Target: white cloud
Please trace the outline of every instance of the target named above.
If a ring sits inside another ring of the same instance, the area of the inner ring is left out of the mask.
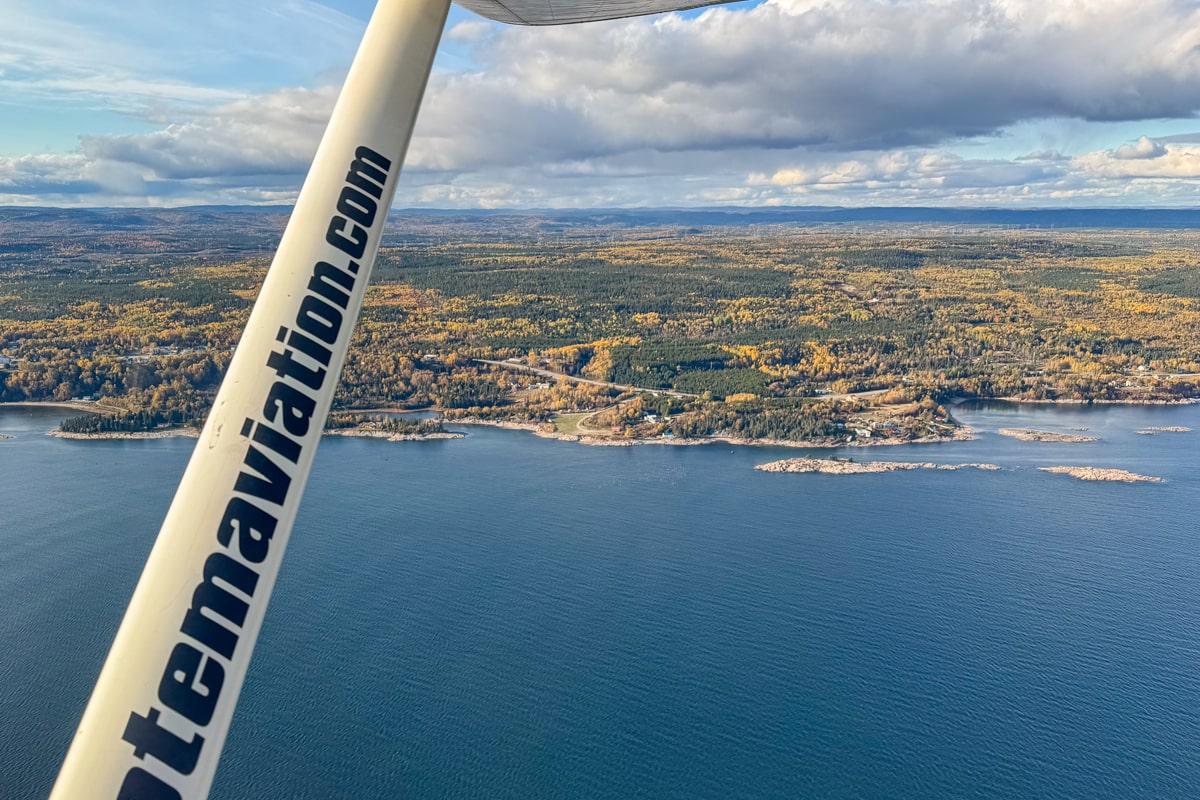
[[[1075,159],[1074,166],[1082,172],[1099,178],[1120,179],[1136,179],[1141,178],[1194,180],[1200,177],[1200,145],[1163,145],[1142,137],[1136,145],[1126,145],[1112,151],[1103,151],[1086,154]]]
[[[1177,198],[1176,185],[1196,177],[1197,137],[1150,138],[1077,156],[1056,142],[1016,158],[964,158],[962,146],[1032,120],[1144,120],[1191,117],[1200,110],[1200,10],[1185,0],[1076,0],[1070,4],[1023,0],[770,0],[756,7],[556,28],[503,28],[474,19],[455,24],[446,37],[469,52],[471,68],[433,74],[407,164],[399,204],[507,206],[818,202],[991,204]],[[147,0],[88,12],[104,20],[46,33],[45,18],[67,0],[15,1],[14,51],[0,56],[0,91],[46,92],[163,121],[151,134],[83,135],[78,152],[60,160],[0,160],[0,190],[10,197],[69,196],[69,187],[117,202],[243,197],[288,198],[298,189],[336,94],[314,75],[337,75],[335,48],[351,51],[358,23],[305,0],[266,0],[250,9],[222,0],[181,12],[161,31],[136,12]],[[227,77],[279,61],[295,88],[253,90]],[[116,18],[127,16],[133,30],[106,36]],[[127,57],[129,40],[155,41]],[[278,45],[287,40],[312,45],[314,53]],[[268,17],[284,27],[264,38]],[[214,61],[203,74],[193,63],[206,57]],[[190,37],[182,28],[214,26]],[[174,40],[186,42],[171,62]],[[248,13],[257,23],[233,25]],[[65,41],[73,51],[56,62]]]
[[[496,28],[491,23],[479,19],[474,20],[466,20],[455,24],[446,31],[444,38],[449,41],[474,43],[485,39]]]
[[[1008,0],[831,0],[821,3],[772,0],[753,9],[732,12],[717,7],[692,20],[673,15],[592,26],[501,30],[479,44],[483,72],[438,76],[432,84],[420,131],[434,144],[416,143],[412,162],[425,167],[471,169],[483,164],[535,163],[546,159],[600,157],[641,148],[661,150],[726,148],[736,146],[846,150],[922,145],[991,134],[1022,120],[1059,117],[1104,120],[1189,116],[1200,108],[1200,17],[1193,5],[1169,0],[1116,0],[1062,4]]]
[[[335,88],[316,90],[290,89],[239,100],[196,115],[186,123],[174,124],[148,134],[83,136],[78,153],[0,158],[0,203],[63,202],[74,191],[84,204],[152,204],[166,200],[182,203],[217,202],[291,202],[311,161],[336,96]]]
[[[0,158],[0,191],[3,195],[36,197],[45,194],[89,193],[101,190],[100,184],[88,180],[87,175],[92,162],[81,155],[60,156],[54,155],[38,155],[19,158]]]
[[[1136,143],[1123,145],[1111,153],[1113,158],[1124,160],[1137,159],[1149,159],[1158,158],[1166,154],[1167,150],[1164,144],[1159,143],[1145,136],[1141,136]]]
[[[181,180],[211,177],[230,178],[249,176],[280,175],[294,180],[306,172],[337,95],[333,88],[318,90],[297,89],[277,91],[218,107],[184,124],[174,125],[153,133],[117,136],[87,136],[82,138],[82,150],[88,157],[140,165],[158,179]]]
[[[882,153],[863,153],[852,159],[829,160],[821,156],[812,157],[808,163],[783,167],[772,174],[754,173],[747,176],[744,186],[755,190],[759,201],[792,199],[795,203],[814,194],[821,194],[827,203],[830,196],[836,196],[841,204],[859,205],[890,197],[895,203],[978,204],[982,198],[1010,197],[1030,187],[1054,185],[1066,177],[1066,171],[1054,160],[1029,160],[967,159],[942,151],[898,150]]]

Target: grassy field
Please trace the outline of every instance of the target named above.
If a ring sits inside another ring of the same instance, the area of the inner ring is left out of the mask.
[[[592,415],[592,412],[582,413],[562,414],[555,417],[553,421],[557,433],[573,435],[583,435],[584,432],[580,431],[578,427],[579,423],[587,417]],[[585,431],[589,434],[593,431]]]

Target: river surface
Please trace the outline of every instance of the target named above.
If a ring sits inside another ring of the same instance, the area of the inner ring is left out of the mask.
[[[959,407],[957,416],[980,431],[975,442],[834,451],[861,460],[990,462],[1002,471],[908,472],[848,476],[756,473],[754,465],[808,451],[723,446],[600,448],[541,439],[522,432],[469,427],[467,439],[408,443],[333,437],[323,441],[212,791],[219,800],[368,798],[1115,798],[1196,798],[1200,787],[1200,407],[1074,407],[991,404]],[[5,407],[1,413],[0,497],[0,798],[46,797],[194,440],[70,441],[45,437],[63,412]],[[1037,471],[1056,464],[1112,467],[1165,478],[1162,484],[1094,483]],[[1027,427],[1101,437],[1089,444],[1029,443],[995,435],[1002,427]],[[1151,425],[1196,427],[1195,433],[1136,434]]]

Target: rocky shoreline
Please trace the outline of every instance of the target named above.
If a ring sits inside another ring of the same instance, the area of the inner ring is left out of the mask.
[[[849,440],[843,437],[798,441],[711,436],[685,439],[669,437],[626,438],[619,436],[591,436],[586,434],[558,432],[551,423],[520,422],[474,418],[444,420],[449,425],[477,425],[530,432],[540,437],[596,447],[624,447],[648,445],[685,446],[717,445],[814,449],[854,448],[943,443],[975,440],[975,431],[967,426],[956,427],[945,436],[930,436],[913,439],[863,438]],[[192,438],[199,437],[199,429],[187,428],[136,432],[68,433],[59,430],[51,431],[47,435],[67,439],[86,440]],[[1025,428],[1004,428],[996,431],[1001,435],[1029,442],[1054,443],[1085,443],[1099,441],[1098,437]],[[400,434],[364,429],[327,430],[324,435],[347,436],[385,439],[392,442],[461,439],[466,434],[448,431],[430,434]],[[927,463],[905,464],[901,462],[866,462],[883,466],[868,468],[822,468],[766,469],[769,465],[760,466],[764,471],[825,472],[832,474],[849,474],[916,469],[949,469],[948,465],[935,465]],[[1180,426],[1152,426],[1136,432],[1143,435],[1190,432],[1191,428]],[[66,407],[83,410],[78,403],[21,403],[18,405],[40,405]],[[1133,480],[1120,477],[1092,477],[1087,480]],[[966,464],[955,467],[991,468],[991,465]],[[1139,475],[1136,479],[1156,480]]]
[[[1094,442],[1099,440],[1097,437],[1058,433],[1033,429],[1001,428],[997,432],[1001,435],[1028,442],[1079,443]]]
[[[675,446],[697,446],[714,444],[736,446],[759,447],[779,447],[813,449],[827,449],[853,447],[861,448],[919,444],[929,444],[971,440],[975,437],[969,432],[962,435],[942,437],[922,437],[908,440],[890,439],[859,440],[851,441],[839,439],[805,440],[801,441],[728,437],[696,437],[687,439],[658,437],[648,438],[633,438],[590,436],[533,429],[534,434],[540,437],[600,447],[654,445]]]
[[[465,434],[455,432],[415,433],[402,434],[376,430],[352,429],[326,430],[323,435],[330,436],[374,438],[384,439],[390,442],[438,440],[460,439],[465,438]]]
[[[1200,403],[1200,397],[1145,399],[1140,400],[1095,398],[1087,400],[1073,399],[1024,399],[1017,397],[965,397],[952,400],[954,404],[965,402],[1002,402],[1019,404],[1042,405],[1120,405],[1135,406],[1188,405]]]
[[[50,431],[45,435],[57,438],[79,440],[107,440],[132,439],[199,438],[200,429],[194,428],[176,428],[163,430],[134,432],[107,432],[77,433],[65,432],[59,429]]]
[[[487,420],[476,418],[465,418],[445,421],[446,424],[476,425],[506,429],[528,431],[540,437],[590,446],[607,447],[625,447],[647,445],[682,446],[697,446],[713,444],[758,447],[782,447],[812,449],[828,449],[846,447],[872,447],[969,441],[974,439],[974,430],[966,426],[957,427],[949,435],[921,437],[907,440],[893,439],[860,439],[849,441],[841,437],[801,441],[711,436],[690,438],[662,437],[627,438],[619,436],[595,436],[559,432],[549,423],[536,423]]]
[[[1057,466],[1053,467],[1040,467],[1040,471],[1058,474],[1065,474],[1081,480],[1092,481],[1108,481],[1132,483],[1137,482],[1145,482],[1162,483],[1163,479],[1158,477],[1142,475],[1124,470],[1092,467],[1070,466]]]
[[[624,447],[648,445],[683,446],[697,446],[713,444],[736,446],[805,448],[876,447],[912,444],[928,444],[974,440],[972,429],[964,427],[955,429],[951,435],[942,437],[924,437],[907,440],[877,439],[849,441],[842,439],[831,439],[799,441],[726,437],[664,438],[632,438],[597,436],[562,433],[545,423],[527,423],[474,419],[448,420],[451,425],[475,425],[530,432],[540,437],[590,446],[607,447]],[[157,439],[177,437],[199,437],[199,429],[188,428],[138,432],[67,433],[57,429],[46,434],[58,438],[82,440],[144,439]],[[356,429],[324,431],[324,435],[375,438],[385,439],[391,442],[462,439],[466,434],[453,432],[425,434],[396,434],[383,431]]]
[[[78,433],[64,432],[58,429],[47,432],[46,435],[57,438],[79,440],[157,439],[176,438],[199,438],[200,428],[176,428],[143,432],[112,432]],[[465,434],[453,432],[444,432],[424,434],[400,434],[381,431],[348,429],[344,430],[324,431],[323,436],[338,436],[378,438],[393,442],[408,441],[416,441],[465,438]],[[1,435],[0,438],[10,438]]]
[[[976,469],[988,471],[997,471],[1001,469],[998,465],[981,463],[949,464],[936,464],[929,462],[856,462],[840,459],[822,459],[803,457],[777,461],[755,466],[755,470],[778,473],[814,473],[844,475],[855,474],[869,474],[923,469],[942,471],[953,471],[963,469]]]
[[[1185,432],[1192,432],[1191,428],[1183,426],[1152,426],[1135,432],[1140,435],[1157,435],[1164,432],[1172,432],[1176,433]]]

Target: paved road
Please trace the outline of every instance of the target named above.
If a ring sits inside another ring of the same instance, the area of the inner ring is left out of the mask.
[[[874,390],[866,390],[858,392],[844,393],[833,393],[818,395],[807,396],[805,399],[838,400],[855,399],[861,399],[884,394],[890,391],[890,389],[878,389]]]
[[[481,359],[471,359],[476,362],[495,366],[506,369],[534,374],[555,380],[564,379],[573,382],[613,388],[625,391],[647,392],[668,395],[681,398],[695,398],[701,395],[658,388],[649,388],[620,384],[573,376],[516,362]],[[802,399],[838,400],[866,398],[887,393],[891,389],[878,389],[849,393],[832,393],[809,396]]]
[[[70,400],[72,401],[19,401],[7,402],[0,405],[10,406],[55,407],[88,412],[111,416],[123,413],[127,410],[121,407],[107,405],[91,401]]]
[[[473,359],[473,361],[512,370],[530,373],[556,380],[565,379],[572,382],[612,388],[624,391],[646,392],[669,395],[680,398],[697,398],[697,394],[657,388],[648,388],[621,384],[578,377],[514,362],[482,359]]]

